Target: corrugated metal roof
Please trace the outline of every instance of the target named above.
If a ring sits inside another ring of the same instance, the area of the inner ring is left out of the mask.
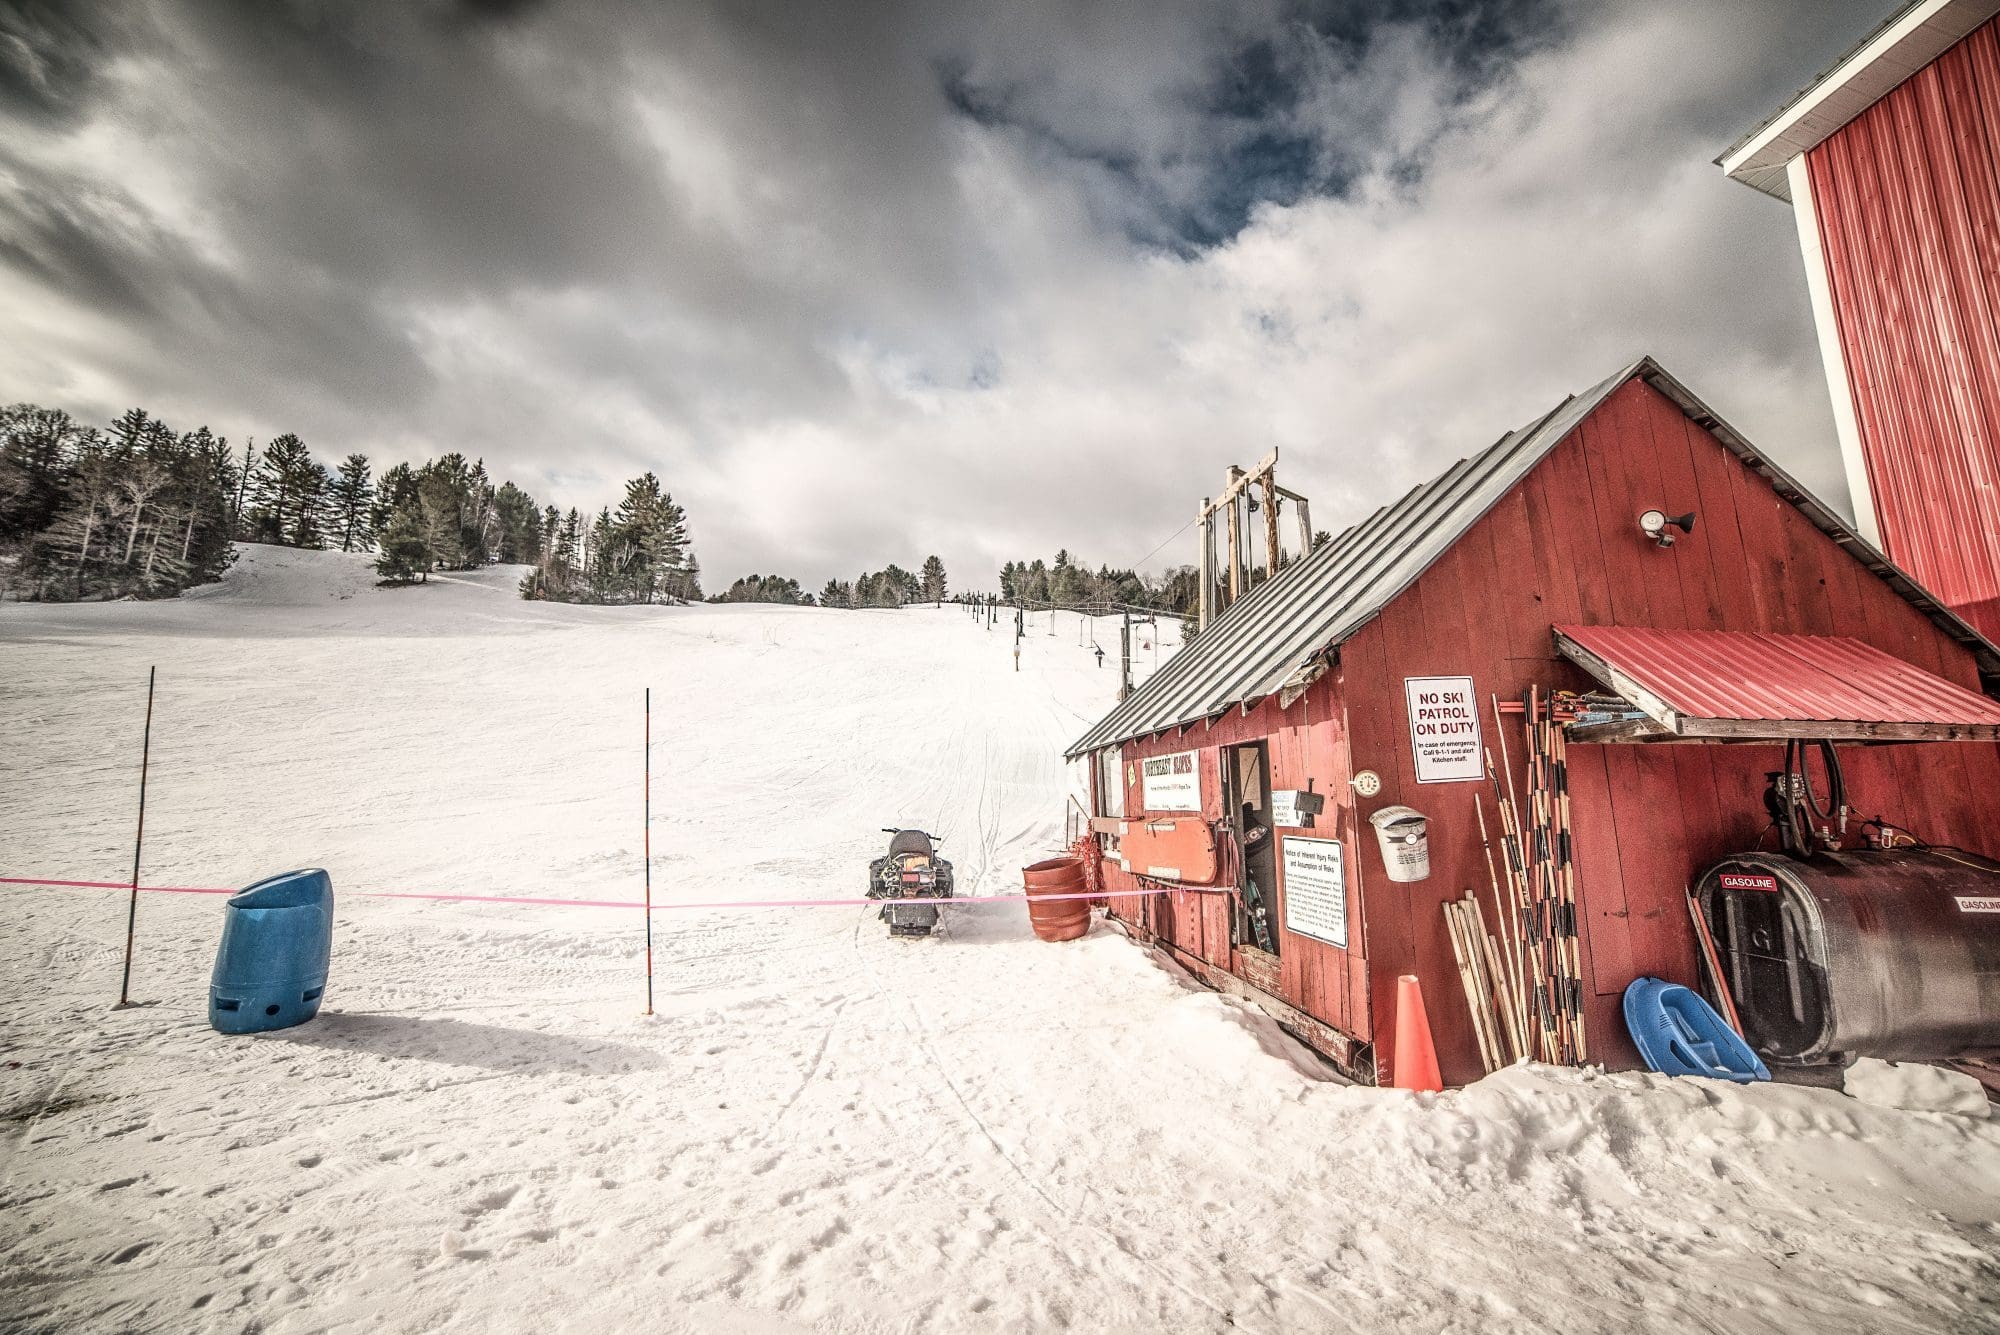
[[[1815,148],[1901,83],[2000,12],[2000,0],[1909,0],[1781,107],[1715,160],[1730,177],[1778,199],[1792,199],[1786,168],[1791,158]]]
[[[1775,722],[1814,722],[2000,725],[2000,704],[1853,638],[1755,632],[1656,629],[1639,627],[1563,625],[1555,629],[1685,718]]]
[[[1612,393],[1634,378],[1643,378],[1773,485],[1775,490],[1952,636],[1973,649],[1983,673],[2000,678],[2000,653],[1851,531],[1851,527],[1762,456],[1649,357],[1639,361],[1411,491],[1242,597],[1067,750],[1069,756],[1202,720],[1311,679],[1323,654],[1347,640],[1412,583]]]

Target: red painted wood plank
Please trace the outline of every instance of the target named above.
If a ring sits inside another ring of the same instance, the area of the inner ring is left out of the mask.
[[[1625,407],[1636,387],[1629,383],[1580,426],[1583,471],[1588,480],[1599,552],[1609,589],[1612,620],[1618,624],[1642,626],[1655,625],[1652,615],[1651,569],[1646,560],[1654,554],[1651,543],[1642,537],[1636,519],[1645,506],[1635,509],[1617,456],[1628,443]]]
[[[1688,625],[1680,569],[1692,556],[1678,547],[1661,548],[1644,536],[1638,520],[1646,509],[1657,508],[1670,515],[1682,512],[1669,502],[1659,463],[1654,420],[1663,412],[1685,421],[1678,409],[1644,382],[1632,382],[1619,391],[1593,421],[1606,427],[1604,475],[1615,489],[1612,494],[1594,493],[1601,522],[1608,519],[1612,527],[1606,542],[1615,552],[1628,576],[1643,586],[1647,604],[1646,619],[1632,624],[1679,629]]]
[[[1589,991],[1621,990],[1634,976],[1626,884],[1629,862],[1625,846],[1627,824],[1634,827],[1632,837],[1636,848],[1639,828],[1651,817],[1644,809],[1622,799],[1630,791],[1634,774],[1632,746],[1578,746],[1569,751],[1573,820],[1579,833],[1574,852],[1580,884],[1587,888],[1578,906],[1579,930],[1586,938],[1589,960],[1584,976]]]
[[[1711,517],[1702,513],[1703,499],[1688,431],[1693,426],[1675,405],[1656,392],[1649,392],[1646,412],[1649,436],[1662,490],[1661,506],[1670,517],[1691,511],[1696,514],[1695,531],[1680,536],[1670,554],[1681,585],[1683,625],[1699,629],[1722,629],[1724,622],[1715,551],[1719,535]],[[1698,442],[1711,452],[1722,453],[1708,440]]]
[[[1583,576],[1570,523],[1556,521],[1557,508],[1549,500],[1550,478],[1558,472],[1557,456],[1572,449],[1565,444],[1535,468],[1516,493],[1521,499],[1529,539],[1528,550],[1541,581],[1543,596],[1540,606],[1523,618],[1532,629],[1528,642],[1533,653],[1550,653],[1551,640],[1546,625],[1583,623],[1601,624],[1608,619],[1608,607],[1593,614],[1586,611],[1581,583]]]

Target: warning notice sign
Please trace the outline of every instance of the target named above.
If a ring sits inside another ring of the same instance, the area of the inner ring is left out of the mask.
[[[1471,677],[1416,677],[1404,679],[1417,782],[1430,783],[1477,780],[1483,778],[1483,756],[1479,717]]]
[[[1336,841],[1286,836],[1281,839],[1285,925],[1289,931],[1345,948],[1347,941],[1346,910],[1342,845]]]

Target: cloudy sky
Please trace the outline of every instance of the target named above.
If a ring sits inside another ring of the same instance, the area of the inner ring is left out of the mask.
[[[1789,210],[1724,178],[1711,159],[1882,18],[1888,0],[1395,1],[1181,0],[553,3],[0,0],[0,397],[58,405],[98,422],[139,403],[183,430],[204,422],[238,440],[293,429],[326,461],[356,449],[384,462],[462,449],[546,501],[594,508],[649,468],[687,505],[710,587],[754,568],[807,582],[941,553],[957,587],[991,587],[999,560],[1068,546],[1094,565],[1193,559],[1190,534],[1155,554],[1229,465],[1282,448],[1281,481],[1312,496],[1321,527],[1338,527],[1647,351],[1828,499],[1845,504]]]

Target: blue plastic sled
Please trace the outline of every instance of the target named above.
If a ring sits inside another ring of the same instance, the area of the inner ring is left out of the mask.
[[[1706,1000],[1684,986],[1649,976],[1635,980],[1624,992],[1623,1009],[1628,1029],[1643,1059],[1656,1072],[1676,1076],[1699,1076],[1745,1083],[1770,1080],[1769,1069]]]
[[[332,930],[333,897],[330,876],[322,869],[289,872],[257,883],[227,900],[224,928],[211,980],[209,1023],[218,1032],[236,1034],[276,1030],[304,1023],[318,1014],[329,971]]]

